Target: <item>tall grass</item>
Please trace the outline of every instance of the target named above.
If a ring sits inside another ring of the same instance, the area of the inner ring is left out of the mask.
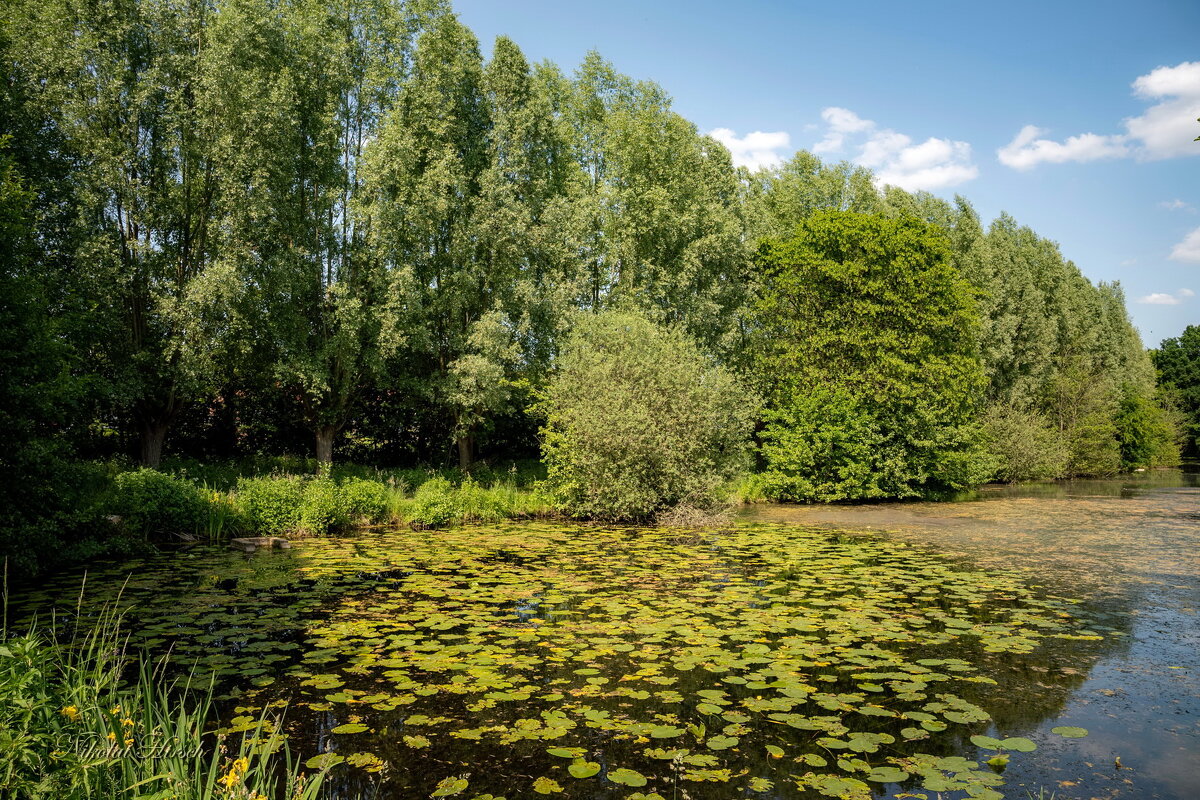
[[[81,800],[85,798],[128,798],[132,800],[216,800],[315,800],[325,776],[323,771],[306,776],[294,761],[275,720],[264,714],[254,723],[224,732],[209,729],[215,720],[211,686],[191,686],[188,678],[168,679],[164,673],[165,660],[156,662],[127,653],[120,616],[110,608],[84,630],[74,630],[64,637],[52,627],[14,634],[5,627],[0,634],[0,796],[17,800]]]

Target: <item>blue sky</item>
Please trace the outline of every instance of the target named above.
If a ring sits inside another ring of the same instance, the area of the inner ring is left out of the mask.
[[[549,59],[570,71],[594,48],[626,74],[658,82],[673,96],[676,110],[707,132],[718,131],[742,161],[759,163],[816,147],[826,159],[859,161],[903,187],[968,197],[987,221],[1003,210],[1052,240],[1094,281],[1121,281],[1132,315],[1148,347],[1200,320],[1200,141],[1200,47],[1200,3],[1195,0],[1124,2],[895,3],[711,2],[500,0],[456,0],[455,9],[488,51],[496,35],[510,35],[533,61]]]

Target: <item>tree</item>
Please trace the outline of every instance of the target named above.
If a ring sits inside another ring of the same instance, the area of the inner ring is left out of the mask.
[[[936,228],[910,217],[887,218],[851,212],[820,211],[800,223],[791,239],[767,241],[758,258],[762,291],[754,313],[761,338],[758,348],[758,377],[767,390],[766,428],[763,433],[767,489],[777,498],[791,500],[828,500],[937,495],[969,486],[980,479],[983,463],[973,422],[982,400],[984,377],[976,351],[977,314],[970,289],[951,265],[949,241]]]
[[[223,302],[231,275],[215,266],[212,235],[219,188],[213,168],[211,124],[199,80],[201,51],[213,9],[208,1],[121,0],[93,6],[53,0],[22,5],[21,39],[16,47],[33,82],[40,87],[38,102],[53,112],[54,124],[79,159],[73,178],[77,184],[72,210],[78,235],[74,257],[77,268],[86,271],[93,292],[90,323],[98,330],[110,383],[120,404],[131,415],[140,436],[142,462],[157,464],[170,423],[187,403],[210,394],[214,385],[206,367],[227,341],[228,308]]]
[[[706,509],[719,501],[719,486],[747,466],[748,438],[758,408],[755,398],[740,387],[730,372],[718,366],[678,329],[659,326],[639,312],[616,310],[582,315],[568,340],[539,408],[544,417],[543,454],[548,470],[547,484],[564,510],[575,516],[617,520],[643,520],[682,504]]]
[[[1200,453],[1200,325],[1188,325],[1180,336],[1163,340],[1158,350],[1152,352],[1153,363],[1157,371],[1158,384],[1177,400],[1186,425],[1185,452],[1192,457]]]

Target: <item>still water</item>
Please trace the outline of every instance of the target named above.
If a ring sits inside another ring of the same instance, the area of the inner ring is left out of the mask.
[[[861,531],[919,544],[978,566],[1019,570],[1032,585],[1085,600],[1090,605],[1127,620],[1129,636],[1103,653],[1070,691],[1060,711],[1047,716],[1042,708],[1023,707],[1018,696],[1006,714],[1007,728],[1040,742],[1036,757],[1013,762],[1006,771],[1007,795],[1023,797],[1044,787],[1058,798],[1159,798],[1169,800],[1200,798],[1200,535],[1200,473],[1172,471],[1149,472],[1115,479],[985,488],[963,502],[828,507],[758,506],[745,513],[748,518]],[[1091,730],[1087,739],[1063,740],[1047,734],[1056,725],[1077,725]],[[1073,675],[1079,665],[1065,662],[1050,669]]]
[[[297,542],[292,550],[250,554],[200,547],[90,569],[80,603],[81,574],[61,575],[17,599],[24,609],[86,618],[106,603],[123,607],[134,644],[156,654],[170,651],[178,670],[217,677],[225,726],[235,730],[264,712],[281,714],[294,750],[314,765],[331,764],[329,798],[526,797],[606,798],[1029,797],[1191,800],[1200,795],[1200,575],[1200,493],[1193,474],[1161,472],[1132,479],[990,489],[960,503],[824,507],[754,506],[724,530],[609,528],[534,522],[422,532],[395,530]]]

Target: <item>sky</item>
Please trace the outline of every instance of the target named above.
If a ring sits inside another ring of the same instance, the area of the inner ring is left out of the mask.
[[[1139,2],[874,2],[834,3],[688,0],[573,2],[561,0],[455,0],[454,9],[489,53],[496,35],[509,35],[532,61],[551,60],[570,72],[595,48],[625,74],[658,82],[673,96],[675,110],[728,145],[738,164],[772,164],[806,148],[831,161],[848,160],[871,167],[882,181],[947,197],[963,194],[987,221],[1004,211],[1058,245],[1092,281],[1119,281],[1125,291],[1131,316],[1149,347],[1200,321],[1200,141],[1200,0],[1143,0]]]

